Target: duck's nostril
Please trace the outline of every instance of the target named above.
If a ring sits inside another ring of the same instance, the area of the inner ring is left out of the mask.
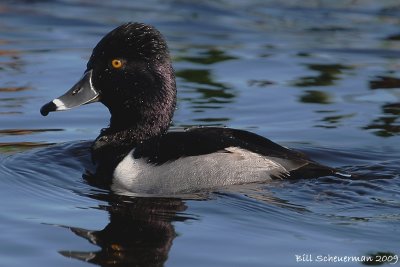
[[[81,87],[78,88],[72,91],[72,95],[74,95],[80,92],[82,89]]]

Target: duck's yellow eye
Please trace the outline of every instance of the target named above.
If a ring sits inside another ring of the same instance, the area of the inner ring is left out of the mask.
[[[118,69],[122,67],[123,65],[123,64],[122,60],[118,59],[115,59],[111,61],[111,64],[113,68]]]

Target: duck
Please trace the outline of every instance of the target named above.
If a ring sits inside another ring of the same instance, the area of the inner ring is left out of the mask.
[[[101,130],[99,135],[92,144],[91,151],[93,161],[96,165],[96,178],[117,193],[169,194],[178,194],[251,183],[266,183],[278,179],[306,179],[340,174],[336,169],[317,163],[301,152],[284,147],[264,137],[245,130],[222,127],[209,127],[201,126],[182,129],[170,129],[177,99],[177,92],[175,76],[170,54],[165,38],[155,27],[143,23],[129,22],[114,29],[103,37],[95,47],[89,59],[83,77],[64,94],[42,106],[40,112],[45,117],[51,112],[68,110],[79,106],[96,102],[100,102],[107,107],[111,116],[108,127]]]

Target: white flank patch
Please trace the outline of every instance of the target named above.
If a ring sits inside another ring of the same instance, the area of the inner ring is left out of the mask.
[[[175,194],[193,192],[203,189],[220,187],[230,185],[264,181],[270,180],[272,175],[279,177],[289,172],[279,163],[271,159],[238,147],[230,147],[222,151],[204,155],[183,157],[160,165],[148,164],[145,159],[134,159],[132,155],[134,150],[133,150],[119,163],[114,172],[114,178],[112,186],[113,190],[122,194],[129,193],[160,194]]]

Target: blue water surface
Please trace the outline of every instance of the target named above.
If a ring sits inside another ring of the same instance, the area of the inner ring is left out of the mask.
[[[394,264],[400,255],[400,5],[397,0],[375,1],[318,0],[312,1],[224,1],[150,0],[146,1],[32,0],[5,0],[0,3],[0,198],[2,204],[0,216],[0,266],[181,266],[350,266]],[[307,180],[284,181],[227,188],[177,198],[125,197],[88,184],[83,177],[91,166],[90,143],[108,123],[108,110],[99,103],[41,117],[39,111],[42,105],[65,92],[81,77],[92,49],[104,34],[126,21],[140,21],[156,26],[168,40],[177,77],[178,103],[172,127],[200,125],[226,126],[253,131],[278,143],[304,152],[317,161],[360,176],[354,179],[329,177]]]

